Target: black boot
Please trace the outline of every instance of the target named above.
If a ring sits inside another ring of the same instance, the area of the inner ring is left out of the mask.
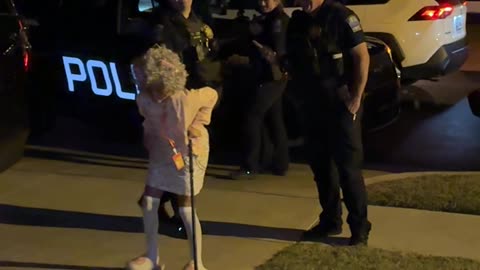
[[[359,231],[352,230],[352,235],[350,239],[349,244],[351,246],[367,246],[368,244],[369,232],[370,234],[371,229],[371,225],[369,222],[364,229]]]
[[[341,224],[337,224],[330,222],[320,222],[319,224],[307,231],[303,234],[304,239],[306,240],[318,238],[324,238],[329,236],[341,234],[342,232],[342,226]]]
[[[171,203],[174,213],[174,215],[170,218],[169,223],[175,227],[175,231],[178,238],[188,239],[187,238],[185,227],[182,219],[180,215],[178,201],[177,203],[177,198],[173,198],[171,199]]]
[[[233,180],[251,180],[255,178],[256,177],[256,173],[252,171],[248,170],[240,169],[240,170],[233,172],[230,174],[230,178]]]
[[[161,204],[158,209],[158,218],[160,223],[169,223],[171,218],[167,211],[165,207],[165,204]]]

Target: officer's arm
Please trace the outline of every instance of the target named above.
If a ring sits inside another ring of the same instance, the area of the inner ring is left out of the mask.
[[[358,17],[352,12],[344,19],[344,40],[345,48],[351,53],[353,61],[353,80],[350,89],[354,98],[361,98],[363,94],[368,79],[368,75],[370,59],[365,37]]]
[[[183,62],[183,56],[181,52],[182,50],[181,45],[176,41],[174,32],[175,30],[170,23],[164,21],[154,25],[150,39],[151,46],[156,44],[165,46],[169,49],[173,51],[178,54]]]
[[[279,64],[282,68],[284,65],[284,63],[287,52],[286,43],[287,32],[288,24],[288,20],[282,18],[278,18],[278,19],[274,21],[272,26],[273,42],[274,46],[273,50],[275,51],[277,55],[277,59],[276,64]]]
[[[364,91],[367,83],[370,59],[366,43],[363,42],[350,50],[353,60],[353,65],[354,71],[353,75],[352,91],[355,97],[362,97]]]
[[[150,14],[146,17],[151,28],[149,40],[152,44],[163,44],[165,43],[169,33],[168,33],[166,25],[166,20],[164,16],[163,16],[159,7],[155,7]]]
[[[157,24],[153,26],[151,37],[151,40],[153,44],[165,44],[166,40],[167,33],[166,32],[165,26],[161,24]]]

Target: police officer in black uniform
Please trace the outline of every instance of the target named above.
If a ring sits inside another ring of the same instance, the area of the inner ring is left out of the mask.
[[[164,44],[170,49],[179,55],[186,67],[189,76],[187,82],[187,89],[209,86],[220,92],[222,87],[221,66],[221,62],[216,58],[217,45],[213,31],[194,11],[192,5],[192,0],[158,0],[160,6],[154,9],[151,18],[150,24],[154,26],[152,37],[152,43]]]
[[[251,100],[248,104],[246,120],[244,124],[244,149],[246,150],[244,154],[242,168],[238,171],[231,174],[232,179],[252,178],[261,169],[260,164],[262,149],[262,136],[264,140],[263,144],[271,142],[273,146],[272,158],[268,160],[270,164],[261,164],[276,175],[285,175],[288,169],[289,161],[287,135],[283,116],[282,99],[287,82],[287,77],[285,71],[286,39],[286,32],[289,19],[288,15],[284,12],[281,0],[259,0],[262,16],[255,18],[251,25],[252,37],[252,47],[249,61],[254,70],[255,78],[257,83],[256,88],[250,96]]]
[[[153,9],[151,16],[147,20],[152,29],[147,36],[145,48],[149,48],[155,44],[162,44],[178,54],[184,64],[189,75],[186,84],[187,89],[194,89],[209,86],[217,90],[221,96],[222,87],[221,68],[221,62],[215,57],[216,46],[212,29],[200,19],[192,9],[192,0],[158,0],[159,6]],[[159,209],[159,219],[165,221],[172,222],[178,226],[180,230],[183,228],[183,223],[178,212],[178,205],[175,195],[166,192],[162,197],[161,206]],[[165,202],[171,201],[175,214],[171,219],[165,209]]]
[[[298,0],[303,10],[294,12],[290,21],[287,37],[287,49],[291,75],[299,86],[296,94],[303,105],[303,115],[307,150],[311,167],[317,187],[322,211],[319,224],[305,233],[305,237],[323,237],[341,233],[341,204],[339,188],[342,188],[344,200],[349,213],[347,220],[351,230],[350,245],[367,244],[371,225],[367,218],[367,196],[362,171],[363,155],[360,124],[362,99],[368,75],[369,56],[362,27],[356,14],[338,1],[330,0]]]

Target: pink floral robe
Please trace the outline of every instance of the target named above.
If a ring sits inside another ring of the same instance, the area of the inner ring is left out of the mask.
[[[189,166],[190,162],[188,152],[188,129],[192,126],[201,132],[201,136],[192,139],[194,174],[194,196],[202,189],[209,156],[209,135],[205,126],[210,123],[212,110],[217,101],[217,92],[208,86],[200,89],[187,90],[177,93],[170,97],[158,102],[154,101],[148,94],[142,92],[137,97],[137,103],[140,112],[145,119],[143,123],[145,145],[149,152],[149,158],[148,175],[146,181],[146,185],[163,191],[167,191],[179,195],[191,195]],[[183,169],[178,171],[172,159],[173,153],[169,140],[173,140],[177,151],[182,154],[185,164]]]

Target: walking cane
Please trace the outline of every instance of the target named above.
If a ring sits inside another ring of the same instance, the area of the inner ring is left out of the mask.
[[[190,197],[191,195],[192,216],[192,236],[193,244],[192,242],[193,247],[194,265],[194,270],[198,270],[198,260],[197,253],[196,232],[196,221],[195,216],[196,210],[194,200],[194,177],[193,172],[194,174],[193,161],[193,154],[192,141],[189,135],[188,147],[189,151],[189,161],[190,180],[191,192]]]

